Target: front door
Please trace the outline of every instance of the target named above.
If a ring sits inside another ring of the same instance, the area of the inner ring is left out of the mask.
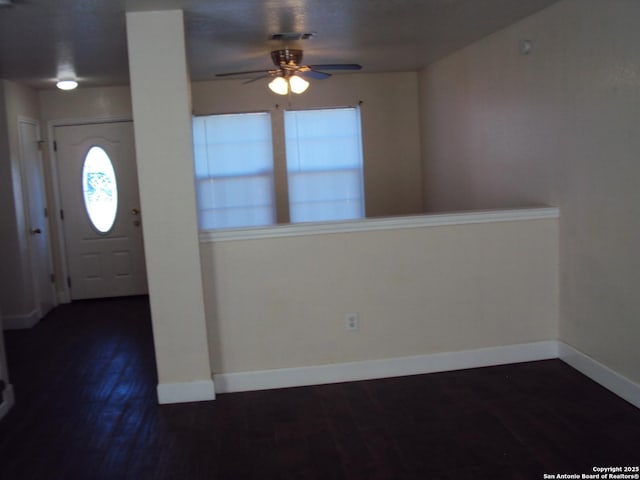
[[[141,224],[142,220],[139,200],[133,128],[132,122],[114,122],[110,123],[64,126],[55,127],[55,136],[62,207],[62,218],[69,275],[70,295],[71,300],[147,294],[147,285]]]

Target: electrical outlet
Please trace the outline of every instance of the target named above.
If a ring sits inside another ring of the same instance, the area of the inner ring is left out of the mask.
[[[351,332],[356,331],[359,329],[359,317],[358,313],[349,313],[345,315],[345,328],[346,330]]]

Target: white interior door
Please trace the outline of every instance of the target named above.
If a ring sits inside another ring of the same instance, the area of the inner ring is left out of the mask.
[[[115,122],[113,123],[64,126],[55,127],[56,155],[58,167],[62,212],[71,300],[82,299],[147,294],[147,287],[136,164],[134,139],[132,122]]]
[[[35,121],[22,119],[18,122],[19,148],[23,180],[26,228],[28,227],[30,260],[33,281],[35,304],[40,319],[55,305],[55,295],[53,281],[47,206],[42,159],[39,147],[40,133],[39,124]]]

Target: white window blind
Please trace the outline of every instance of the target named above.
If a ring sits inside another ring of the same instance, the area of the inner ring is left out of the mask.
[[[360,119],[358,107],[300,111],[285,111],[285,128],[290,217],[291,222],[298,222],[344,220],[364,217],[364,205]]]
[[[266,113],[253,113],[249,114],[235,114],[194,117],[193,124],[196,189],[200,230],[267,225],[275,223],[274,189],[273,184],[273,157],[270,115]]]

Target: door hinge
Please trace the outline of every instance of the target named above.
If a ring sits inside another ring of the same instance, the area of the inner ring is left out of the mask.
[[[44,207],[44,217],[47,218],[48,218],[48,211],[47,207]]]
[[[51,283],[55,283],[55,274],[53,273],[50,274],[50,279]]]
[[[57,151],[57,143],[54,139],[53,143],[53,147],[54,151]]]
[[[67,277],[67,282],[68,288],[71,288],[71,278],[69,277]]]
[[[60,219],[63,220],[64,220],[64,214],[62,208],[60,211]]]

